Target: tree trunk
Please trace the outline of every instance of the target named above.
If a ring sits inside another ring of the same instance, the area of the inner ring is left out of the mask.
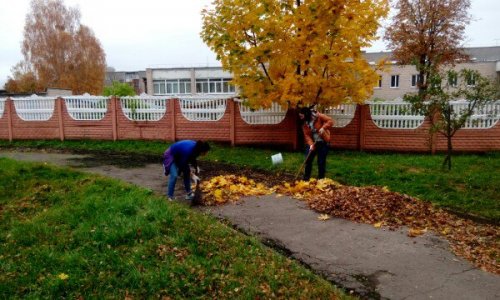
[[[447,154],[443,162],[442,168],[443,167],[447,166],[448,170],[451,170],[452,166],[451,158],[452,156],[452,138],[451,136],[447,136]]]
[[[451,170],[452,165],[451,160],[452,150],[452,139],[453,135],[451,125],[451,107],[448,103],[446,110],[446,131],[447,145],[447,156],[446,156],[442,167],[445,167],[447,164],[448,170]]]

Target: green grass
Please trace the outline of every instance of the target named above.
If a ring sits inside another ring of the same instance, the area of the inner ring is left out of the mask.
[[[245,236],[210,217],[196,212],[183,205],[169,202],[149,191],[111,179],[36,163],[24,163],[0,157],[0,263],[0,298],[57,299],[63,298],[122,299],[127,295],[137,299],[169,297],[176,298],[236,298],[251,299],[272,297],[272,292],[278,298],[327,298],[340,293],[334,286],[293,261],[263,246],[254,238]]]
[[[344,184],[359,186],[375,185],[386,186],[391,190],[407,194],[452,210],[485,218],[496,222],[500,222],[500,152],[481,154],[464,154],[454,155],[452,159],[453,167],[451,171],[443,170],[441,164],[445,155],[378,153],[368,153],[349,151],[330,151],[327,162],[327,176]],[[278,166],[272,166],[270,157],[279,150],[247,147],[234,147],[212,144],[212,149],[204,160],[223,162],[276,172],[296,173],[304,158],[301,152],[283,152],[284,163]],[[140,154],[160,155],[170,145],[165,142],[127,141],[112,142],[108,141],[16,141],[12,142],[0,141],[0,148],[16,147],[64,149],[65,150],[122,152]]]

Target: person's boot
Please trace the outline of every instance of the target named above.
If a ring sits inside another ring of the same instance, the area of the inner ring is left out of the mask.
[[[185,201],[186,200],[192,201],[194,199],[194,195],[195,196],[193,191],[189,192],[185,197]]]

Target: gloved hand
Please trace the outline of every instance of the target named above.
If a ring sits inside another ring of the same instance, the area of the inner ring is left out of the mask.
[[[197,183],[201,180],[198,176],[193,173],[191,173],[191,180],[195,183]]]
[[[319,130],[319,134],[322,136],[324,134],[325,130],[324,128],[320,128]]]
[[[309,152],[311,152],[315,150],[315,144],[313,144],[309,146]]]
[[[195,168],[191,166],[190,167],[190,171],[193,175],[194,174],[198,175],[200,172],[200,168],[198,166]]]

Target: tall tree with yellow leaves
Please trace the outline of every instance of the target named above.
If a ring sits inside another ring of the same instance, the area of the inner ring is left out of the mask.
[[[93,94],[100,94],[103,90],[105,71],[105,54],[98,40],[89,28],[80,24],[80,11],[76,8],[66,8],[62,0],[31,0],[31,11],[27,14],[24,30],[24,38],[22,46],[25,63],[29,64],[34,72],[40,86],[71,89],[74,93],[79,94],[87,92]]]
[[[319,104],[321,106],[335,105],[346,101],[361,102],[369,98],[378,79],[375,69],[363,57],[361,49],[369,46],[375,40],[379,22],[388,13],[388,4],[386,0],[263,0],[259,1],[243,0],[213,0],[214,8],[202,10],[203,26],[201,35],[206,44],[216,53],[224,68],[234,74],[233,83],[239,87],[240,96],[248,101],[250,107],[268,107],[274,102],[287,106]]]

